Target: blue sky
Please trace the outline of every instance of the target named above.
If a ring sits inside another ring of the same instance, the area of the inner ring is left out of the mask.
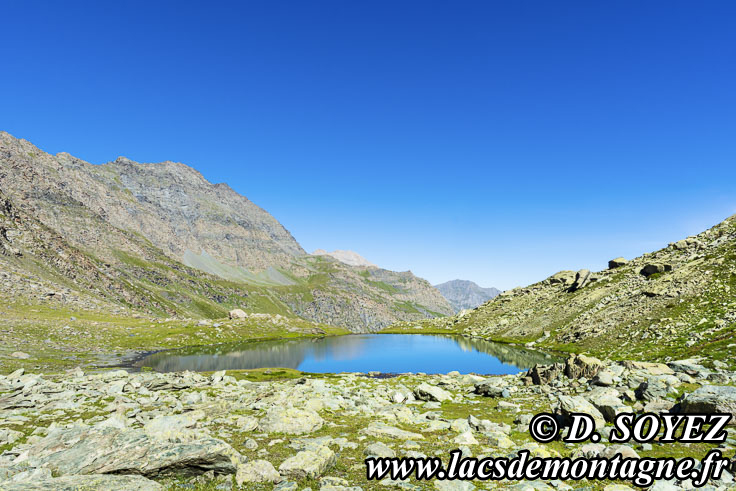
[[[316,1],[264,2],[5,2],[0,37],[0,128],[54,153],[65,151],[96,164],[123,155],[145,163],[172,159],[194,166],[213,182],[226,182],[275,215],[306,249],[353,249],[386,269],[411,270],[435,283],[458,277],[505,289],[539,280],[561,269],[601,269],[612,256],[635,256],[707,228],[736,211],[736,1],[705,2],[391,1]]]

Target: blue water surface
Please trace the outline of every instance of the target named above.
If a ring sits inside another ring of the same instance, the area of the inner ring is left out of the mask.
[[[550,363],[555,359],[544,353],[492,342],[455,336],[386,334],[361,334],[313,339],[296,339],[260,342],[233,343],[165,351],[150,355],[138,362],[136,366],[146,366],[162,372],[187,370],[204,371],[246,369],[270,367],[286,367],[314,373],[369,372],[396,373],[420,372],[429,373],[446,373],[452,371],[483,374],[505,374],[516,373],[537,363]]]

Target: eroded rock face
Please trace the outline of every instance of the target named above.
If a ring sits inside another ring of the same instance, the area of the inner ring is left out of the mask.
[[[584,378],[589,379],[593,378],[603,366],[602,362],[596,358],[583,355],[573,355],[567,359],[565,366],[565,372],[566,376],[572,379]]]

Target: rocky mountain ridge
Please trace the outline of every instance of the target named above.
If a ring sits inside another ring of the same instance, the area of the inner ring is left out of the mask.
[[[457,313],[463,310],[475,308],[498,295],[502,292],[495,288],[483,288],[471,281],[457,279],[434,285],[440,292],[450,303],[455,311]]]
[[[356,252],[347,250],[337,250],[330,252],[328,252],[322,249],[318,249],[311,253],[313,255],[330,256],[345,264],[361,267],[372,267],[377,268],[378,266],[370,262]]]
[[[250,311],[297,315],[316,322],[345,326],[355,331],[374,330],[401,319],[415,319],[452,313],[449,303],[427,282],[410,274],[372,268],[354,267],[328,257],[307,255],[300,245],[276,219],[225,184],[210,184],[199,172],[181,163],[140,164],[122,157],[104,165],[93,165],[65,153],[49,155],[28,142],[0,131],[0,192],[8,206],[24,217],[19,223],[33,224],[29,229],[19,228],[6,213],[7,229],[17,228],[3,239],[8,248],[19,249],[21,256],[6,253],[0,260],[13,262],[16,269],[32,268],[52,284],[58,285],[72,278],[88,278],[89,282],[73,286],[83,294],[93,284],[93,296],[101,295],[117,304],[157,315],[222,316],[232,307],[242,307]],[[53,251],[42,245],[51,238],[61,244],[56,250],[71,250],[79,262],[65,265],[63,259],[52,259]],[[117,284],[115,288],[99,288],[98,277]]]

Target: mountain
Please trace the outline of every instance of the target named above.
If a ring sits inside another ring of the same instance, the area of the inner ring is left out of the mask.
[[[337,250],[330,252],[321,249],[317,249],[311,255],[330,256],[345,264],[361,267],[370,267],[377,268],[376,265],[368,261],[356,252],[347,250]]]
[[[181,163],[139,164],[123,157],[102,165],[93,165],[65,153],[50,155],[30,143],[0,131],[0,195],[17,220],[8,213],[4,214],[5,231],[1,241],[8,249],[0,259],[15,270],[32,272],[52,289],[77,281],[72,289],[85,296],[158,315],[221,316],[235,306],[251,311],[295,315],[317,322],[347,327],[355,331],[374,330],[399,320],[412,320],[453,313],[449,304],[428,282],[409,273],[348,265],[329,256],[310,256],[273,216],[224,184],[211,184],[199,172]],[[68,256],[78,260],[65,265]],[[6,252],[17,249],[18,255]]]
[[[483,288],[471,281],[458,279],[442,283],[435,286],[451,305],[456,313],[466,309],[473,309],[498,295],[502,292],[495,288]]]
[[[666,360],[706,356],[720,361],[736,357],[736,215],[695,236],[676,241],[661,249],[630,260],[618,258],[609,261],[608,268],[601,271],[562,271],[535,284],[506,291],[478,308],[452,317],[421,322],[420,326],[435,332],[448,332],[504,342],[523,343],[544,349],[583,352],[613,359]],[[399,323],[390,330],[396,332],[409,328],[411,332],[421,332],[416,323]]]

